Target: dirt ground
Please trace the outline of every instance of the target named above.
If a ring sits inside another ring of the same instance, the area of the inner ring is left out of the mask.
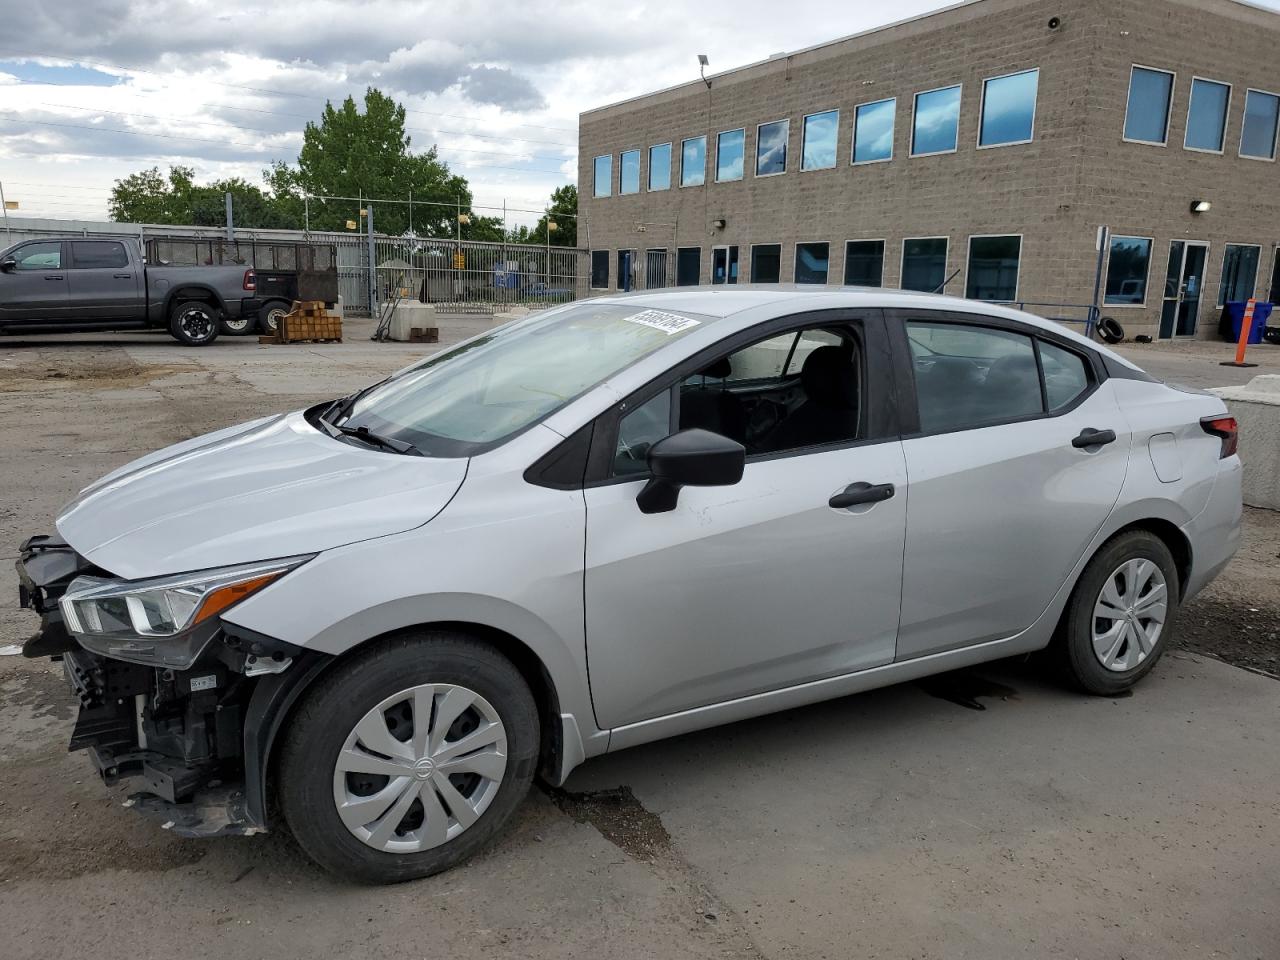
[[[1248,509],[1242,550],[1223,576],[1183,611],[1179,642],[1130,698],[1086,698],[1064,690],[1028,663],[995,664],[699,733],[592,760],[561,789],[535,790],[504,837],[478,859],[441,877],[389,889],[355,888],[315,870],[285,834],[208,842],[182,841],[120,806],[128,788],[105,789],[82,756],[65,752],[74,707],[55,665],[0,656],[0,956],[7,960],[182,956],[239,960],[262,957],[709,958],[1160,958],[1280,958],[1280,650],[1280,514]],[[28,534],[49,530],[55,512],[84,484],[145,451],[222,426],[348,392],[422,355],[419,345],[374,345],[355,323],[343,345],[282,348],[242,341],[185,351],[160,336],[0,339],[0,648],[25,638],[34,622],[16,607],[15,545]],[[1178,355],[1171,365],[1209,378],[1209,358]],[[478,320],[458,320],[444,331],[447,344],[483,327]],[[1162,357],[1147,349],[1139,361],[1157,373]]]

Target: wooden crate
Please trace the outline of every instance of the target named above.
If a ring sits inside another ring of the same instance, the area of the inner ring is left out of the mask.
[[[342,341],[342,321],[339,315],[329,314],[323,301],[295,301],[289,314],[281,318],[276,335],[259,337],[259,343],[278,343]]]

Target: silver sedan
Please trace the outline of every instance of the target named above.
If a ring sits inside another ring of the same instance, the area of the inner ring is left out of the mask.
[[[1069,682],[1087,693],[1111,695],[1135,685],[1169,646],[1180,606],[1224,567],[1237,547],[1242,507],[1235,424],[1219,398],[1158,382],[1113,352],[1047,320],[980,302],[890,292],[775,288],[667,292],[575,302],[489,332],[350,396],[181,443],[122,468],[83,491],[57,518],[57,535],[32,538],[22,549],[23,600],[44,618],[26,654],[62,656],[83,708],[73,746],[87,748],[105,779],[140,778],[134,805],[187,835],[251,833],[286,825],[318,863],[347,877],[379,883],[429,875],[467,858],[500,829],[538,774],[558,785],[586,758],[676,734],[1044,648]]]

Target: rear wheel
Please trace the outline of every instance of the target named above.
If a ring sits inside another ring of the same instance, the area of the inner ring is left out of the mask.
[[[280,320],[289,313],[289,305],[282,302],[271,302],[258,311],[258,321],[261,332],[266,335],[274,335],[279,328]]]
[[[202,346],[212,343],[219,334],[220,311],[208,303],[197,301],[188,301],[175,304],[170,315],[170,332],[173,337],[186,345],[193,346]]]
[[[532,781],[540,743],[537,709],[528,686],[513,665],[494,650],[463,635],[435,631],[385,640],[323,679],[307,697],[291,721],[281,755],[278,794],[286,822],[304,850],[322,866],[336,874],[371,883],[397,882],[432,875],[469,858],[496,834],[526,794]]]
[[[1077,584],[1066,609],[1059,639],[1059,658],[1070,680],[1091,694],[1114,695],[1128,689],[1152,669],[1170,642],[1180,599],[1177,570],[1172,555],[1162,540],[1147,531],[1133,531],[1114,538],[1091,560]]]
[[[220,330],[224,335],[235,336],[240,336],[250,333],[256,325],[256,315],[242,313],[233,318],[222,318],[220,322]]]

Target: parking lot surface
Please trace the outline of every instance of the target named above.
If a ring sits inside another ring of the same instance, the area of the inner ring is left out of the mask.
[[[1080,697],[1046,681],[1032,663],[1003,663],[754,720],[600,758],[577,770],[564,790],[534,790],[507,835],[483,856],[443,876],[392,888],[360,889],[325,876],[283,835],[206,842],[178,840],[119,805],[127,790],[104,789],[83,756],[64,752],[74,708],[55,665],[0,656],[0,956],[16,960],[97,957],[647,957],[740,958],[1276,957],[1280,934],[1280,689],[1276,634],[1280,627],[1280,525],[1275,514],[1249,510],[1244,549],[1227,573],[1185,611],[1186,647],[1171,651],[1129,698]],[[345,344],[262,347],[250,338],[192,351],[154,334],[0,339],[0,646],[21,641],[35,624],[17,605],[13,561],[20,538],[50,529],[57,510],[84,484],[139,454],[222,426],[343,394],[410,362],[435,347],[368,342],[369,324],[349,321]],[[1158,375],[1209,385],[1232,382],[1211,357],[1135,347],[1129,355]],[[446,344],[485,328],[486,320],[457,318],[442,325]]]

